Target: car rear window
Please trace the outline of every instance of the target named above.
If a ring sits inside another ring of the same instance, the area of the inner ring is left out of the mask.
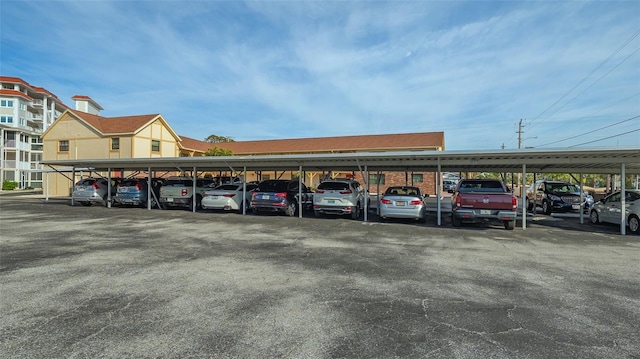
[[[461,192],[504,192],[504,189],[502,185],[499,181],[465,181],[460,185],[459,190]]]
[[[124,180],[119,184],[122,186],[135,186],[138,182],[140,180],[134,179],[127,179],[129,180]]]
[[[82,179],[75,184],[78,185],[82,185],[86,186],[93,185],[95,183],[95,179]]]
[[[232,191],[241,190],[242,188],[241,186],[235,185],[228,184],[224,185],[221,185],[215,188],[217,190],[228,190]]]
[[[386,190],[385,194],[390,195],[401,195],[416,196],[420,195],[420,190],[416,187],[391,187]]]
[[[273,181],[275,182],[263,182],[259,184],[259,190],[263,192],[283,192],[287,191],[288,182],[277,182]]]
[[[322,182],[318,187],[318,189],[325,190],[348,190],[349,188],[349,184],[344,182]]]

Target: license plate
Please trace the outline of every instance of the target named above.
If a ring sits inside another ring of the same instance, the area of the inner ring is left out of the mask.
[[[172,198],[166,198],[166,201],[168,202],[172,202],[175,200]]]
[[[326,201],[330,204],[334,204],[335,202],[335,200],[331,199]]]
[[[396,201],[396,205],[399,206],[404,206],[406,205],[406,201]]]
[[[211,198],[215,200],[216,199],[218,199],[218,196],[216,195],[212,195]]]
[[[573,204],[572,207],[572,209],[576,210],[580,209],[580,205],[578,204]]]
[[[268,200],[270,196],[268,195],[262,195],[262,199],[267,200]]]
[[[480,214],[486,215],[490,215],[492,211],[490,210],[480,210]]]

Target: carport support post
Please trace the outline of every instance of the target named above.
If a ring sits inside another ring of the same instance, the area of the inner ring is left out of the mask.
[[[48,202],[49,200],[49,172],[46,172],[45,177],[46,184],[45,191],[45,202]]]
[[[525,190],[526,184],[526,164],[522,164],[522,182],[520,190],[520,197],[522,209],[522,229],[525,230],[526,228],[526,219],[527,215],[526,202],[526,194]]]
[[[364,176],[366,176],[365,182],[364,205],[364,212],[363,221],[366,222],[368,221],[368,217],[369,197],[369,175],[367,165],[365,165],[364,168]],[[378,178],[378,189],[379,187],[379,176]],[[378,199],[379,197],[379,192],[378,194]]]
[[[75,183],[75,164],[72,168],[71,185],[71,194],[70,192],[71,198],[71,206],[75,205],[74,204],[73,194],[72,194],[74,189]]]
[[[583,173],[582,172],[579,174],[580,188],[580,224],[584,224],[584,211],[586,202],[586,198],[584,195],[583,177]]]
[[[441,186],[442,179],[441,166],[440,159],[438,156],[437,162],[437,166],[438,166],[437,170],[436,183],[436,190],[437,200],[436,198],[437,206],[437,225],[440,226],[442,225],[441,206],[441,190],[442,184]]]
[[[299,218],[302,218],[303,205],[302,190],[302,167],[303,166],[299,165],[298,182],[298,196]],[[305,196],[307,195],[305,192]]]
[[[151,210],[151,199],[150,201],[152,195],[151,193],[152,181],[152,177],[151,168],[149,165],[148,169],[148,173],[147,194],[147,209],[150,210]]]
[[[196,181],[197,175],[196,168],[194,165],[192,175],[193,182],[192,183],[192,212],[195,213],[197,204],[196,203],[197,198],[196,195]]]
[[[620,225],[621,235],[626,235],[626,192],[625,188],[626,168],[625,163],[622,163],[621,166],[621,202],[621,220]]]
[[[243,198],[241,205],[242,205],[242,214],[245,215],[246,215],[246,206],[244,202],[246,197],[246,190],[247,170],[245,165],[243,168],[243,194],[242,198]]]
[[[107,191],[108,189],[107,198],[107,202],[106,206],[107,208],[111,208],[111,199],[112,201],[111,192],[111,179],[112,181],[111,174],[111,168],[108,168],[108,178]]]

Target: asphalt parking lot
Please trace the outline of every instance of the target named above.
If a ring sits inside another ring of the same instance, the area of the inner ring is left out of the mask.
[[[1,261],[0,356],[10,358],[472,358],[640,358],[640,235],[620,236],[616,226],[579,225],[576,219],[551,217],[529,222],[527,230],[480,225],[457,228],[435,226],[435,216],[425,224],[361,222],[338,218],[292,218],[270,215],[260,216],[210,212],[72,206],[66,201],[3,194],[0,198]]]

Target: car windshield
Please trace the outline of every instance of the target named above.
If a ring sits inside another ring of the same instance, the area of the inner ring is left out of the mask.
[[[386,190],[385,194],[388,195],[396,195],[415,196],[419,196],[420,192],[420,190],[416,187],[391,187]]]
[[[578,186],[574,184],[569,184],[561,183],[559,184],[547,183],[547,188],[549,192],[558,193],[576,193],[580,191]]]
[[[504,192],[504,189],[502,185],[499,181],[464,181],[459,188],[459,192],[467,193],[468,192]]]
[[[344,182],[322,182],[318,187],[318,189],[323,190],[348,190],[349,188],[349,184]]]
[[[259,184],[259,190],[263,192],[283,192],[287,191],[287,182],[278,182],[274,181],[272,182],[263,182]]]

